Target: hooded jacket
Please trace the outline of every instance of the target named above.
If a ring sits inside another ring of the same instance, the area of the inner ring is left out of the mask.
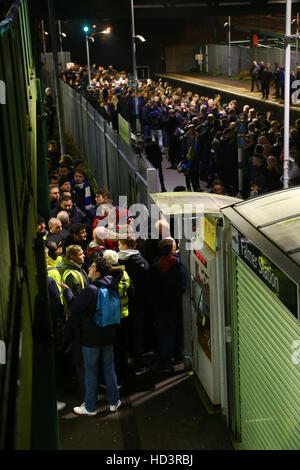
[[[115,332],[115,325],[111,325],[106,327],[98,327],[93,319],[93,317],[96,311],[98,292],[99,287],[105,287],[109,289],[113,289],[118,292],[118,286],[116,280],[111,276],[110,275],[96,279],[84,289],[78,296],[74,297],[72,290],[68,288],[63,293],[69,309],[72,315],[71,320],[73,324],[73,327],[80,327],[80,344],[87,347],[100,347],[113,344]]]
[[[138,250],[123,250],[118,253],[118,257],[120,264],[124,265],[127,273],[132,281],[135,291],[135,297],[133,301],[130,301],[130,307],[132,308],[145,309],[149,288],[148,276],[149,264],[142,256]]]
[[[162,256],[155,259],[151,271],[151,282],[153,295],[152,300],[154,302],[154,306],[163,309],[177,309],[181,307],[182,296],[186,289],[187,285],[185,271],[183,266],[177,257],[173,256]]]

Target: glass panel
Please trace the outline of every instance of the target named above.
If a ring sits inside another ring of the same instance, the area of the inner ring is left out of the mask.
[[[289,190],[276,193],[248,201],[239,205],[235,206],[235,210],[248,220],[253,225],[256,227],[268,223],[275,221],[283,217],[289,217],[300,213],[299,200],[300,192],[299,188]]]
[[[284,251],[287,252],[295,249],[300,247],[300,217],[292,219],[275,224],[261,229],[261,232],[265,235]]]

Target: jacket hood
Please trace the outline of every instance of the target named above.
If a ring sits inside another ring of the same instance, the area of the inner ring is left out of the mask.
[[[118,253],[118,257],[120,261],[125,261],[129,259],[129,258],[134,256],[135,257],[140,254],[138,250],[131,250],[127,249],[129,250],[123,250]]]
[[[162,256],[158,259],[157,264],[157,268],[159,272],[163,273],[169,271],[177,262],[177,260],[175,256]]]
[[[112,275],[108,275],[103,277],[95,279],[92,283],[94,285],[98,288],[103,287],[109,288],[118,291],[118,284],[114,277]]]

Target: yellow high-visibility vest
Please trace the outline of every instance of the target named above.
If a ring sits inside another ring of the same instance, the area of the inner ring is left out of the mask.
[[[82,291],[85,287],[85,285],[83,276],[79,271],[71,269],[66,269],[68,270],[65,270],[62,276],[62,283],[66,284],[66,279],[70,273],[75,279],[76,279]],[[64,296],[63,297],[63,303],[65,311],[68,317],[69,315],[70,317],[71,313],[67,305],[67,303]]]
[[[127,293],[127,289],[129,288],[131,281],[129,276],[127,272],[125,271],[124,270],[123,275],[123,276],[118,285],[118,291],[120,300],[121,314],[120,313],[121,318],[126,318],[129,314],[128,305],[129,301]]]

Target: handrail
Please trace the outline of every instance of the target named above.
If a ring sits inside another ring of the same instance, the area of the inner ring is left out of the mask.
[[[21,0],[15,0],[7,14],[5,19],[4,20],[0,22],[0,30],[5,27],[11,22],[13,21],[20,5]]]

